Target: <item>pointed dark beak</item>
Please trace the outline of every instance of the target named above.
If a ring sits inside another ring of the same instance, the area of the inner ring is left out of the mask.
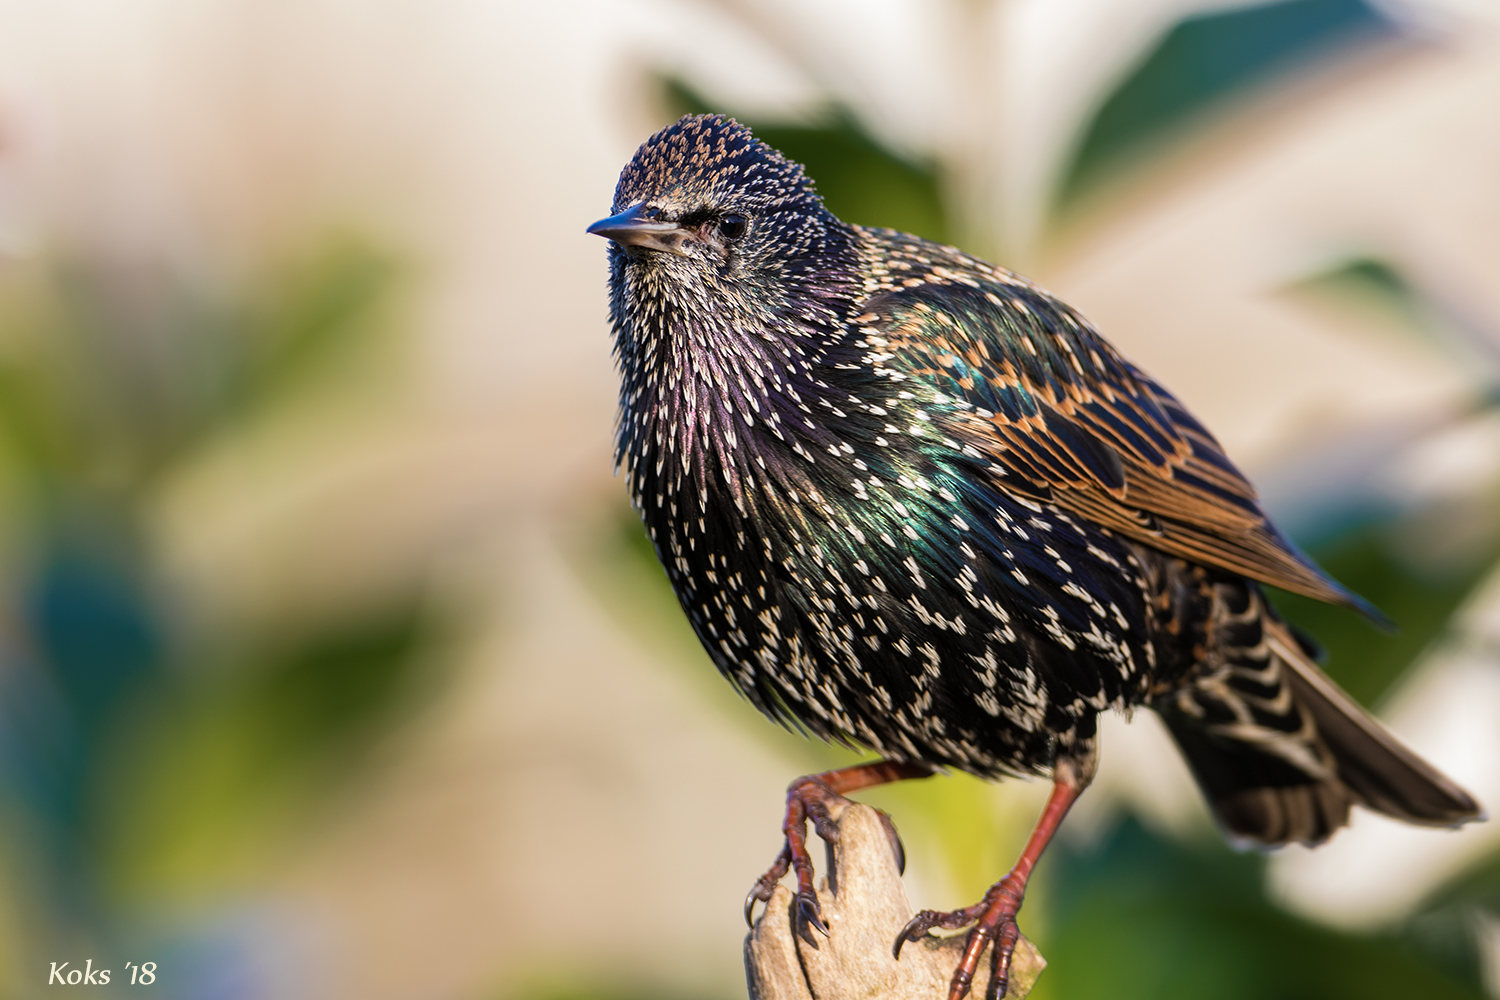
[[[588,227],[587,232],[606,237],[624,246],[661,250],[683,254],[682,243],[691,237],[691,233],[675,223],[643,218],[644,204],[636,204],[617,214],[598,221]]]

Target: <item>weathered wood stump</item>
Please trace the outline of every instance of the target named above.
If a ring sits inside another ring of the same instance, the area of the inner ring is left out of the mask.
[[[877,813],[868,806],[853,805],[836,818],[839,839],[833,850],[833,878],[821,878],[817,887],[823,918],[830,931],[826,939],[813,930],[814,945],[796,935],[792,918],[792,894],[785,884],[778,887],[744,945],[750,1000],[946,1000],[950,979],[962,956],[965,934],[908,942],[899,961],[892,957],[892,943],[914,913],[907,899],[890,843]],[[1015,949],[1007,997],[1025,998],[1047,963],[1023,936]],[[984,956],[970,996],[983,998],[989,979],[988,958]]]

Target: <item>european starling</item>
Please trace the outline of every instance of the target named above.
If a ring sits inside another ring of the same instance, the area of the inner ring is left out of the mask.
[[[1479,816],[1470,796],[1398,742],[1317,668],[1308,648],[1262,597],[1262,584],[1375,613],[1315,566],[1267,520],[1251,487],[1209,432],[1165,389],[1121,356],[1075,311],[1027,280],[952,248],[893,231],[844,224],[826,209],[803,170],[724,116],[688,116],[646,140],[620,176],[611,215],[588,228],[609,239],[611,316],[622,383],[616,456],[658,555],[695,631],[722,674],[771,719],[882,755],[879,761],[799,779],[789,788],[784,851],[752,891],[747,908],[795,869],[802,928],[821,928],[804,823],[827,829],[828,805],[850,790],[953,768],[981,776],[1050,775],[1055,788],[1018,864],[972,908],[918,914],[893,946],[935,929],[974,925],[949,997],[960,1000],[991,944],[991,997],[1003,996],[1026,879],[1056,827],[1096,770],[1098,713],[1144,705],[1161,715],[1226,834],[1255,844],[1320,843],[1345,823],[1354,803],[1418,825],[1452,826]]]

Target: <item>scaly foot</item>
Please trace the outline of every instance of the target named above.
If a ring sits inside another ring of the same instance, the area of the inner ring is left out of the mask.
[[[963,958],[950,983],[949,1000],[962,1000],[970,991],[979,961],[987,947],[991,947],[991,975],[985,1000],[998,1000],[1006,995],[1012,956],[1020,936],[1015,919],[1024,897],[1026,878],[1013,870],[989,890],[981,901],[973,906],[949,912],[926,910],[920,912],[902,929],[893,946],[893,953],[898,960],[903,945],[937,928],[950,930],[974,924],[968,936]]]
[[[782,827],[785,837],[785,844],[770,869],[758,879],[746,899],[745,914],[747,923],[752,923],[755,902],[767,902],[779,881],[791,870],[796,874],[797,933],[810,944],[817,946],[810,929],[815,929],[826,937],[829,931],[822,919],[813,880],[813,864],[807,846],[807,820],[811,820],[818,835],[831,846],[839,839],[836,820],[850,801],[841,793],[893,781],[931,776],[935,770],[927,765],[885,760],[798,778],[788,787],[786,812]],[[887,815],[878,810],[900,870],[904,872],[904,849],[893,824]]]

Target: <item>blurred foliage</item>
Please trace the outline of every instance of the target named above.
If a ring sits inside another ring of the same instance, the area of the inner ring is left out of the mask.
[[[1380,255],[1365,253],[1348,257],[1283,289],[1283,293],[1302,306],[1326,312],[1363,331],[1409,339],[1446,355],[1451,362],[1463,369],[1488,373],[1488,387],[1474,402],[1476,409],[1500,403],[1500,333],[1488,319],[1477,316],[1436,289],[1423,287],[1392,261]]]
[[[1212,113],[1228,98],[1339,48],[1394,35],[1396,26],[1376,8],[1363,0],[1284,0],[1278,3],[1256,4],[1188,17],[1176,25],[1144,60],[1109,94],[1084,130],[1070,165],[1063,171],[1055,198],[1058,209],[1064,209],[1123,169],[1144,159],[1156,146]]]
[[[1355,327],[1364,332],[1408,339],[1436,351],[1464,369],[1490,373],[1490,387],[1474,405],[1493,406],[1500,398],[1500,338],[1490,323],[1449,301],[1435,289],[1422,288],[1393,262],[1372,253],[1359,253],[1283,288],[1283,293],[1301,306],[1324,313],[1346,327]]]
[[[1411,332],[1424,331],[1431,321],[1421,293],[1388,261],[1370,255],[1359,255],[1340,262],[1328,269],[1298,281],[1290,291],[1326,300],[1345,310],[1360,310],[1362,320],[1372,316],[1394,321]]]
[[[1375,705],[1423,650],[1442,635],[1454,611],[1492,569],[1500,551],[1495,545],[1443,573],[1419,572],[1392,550],[1388,524],[1364,527],[1313,548],[1311,555],[1329,574],[1351,587],[1387,615],[1396,626],[1394,633],[1375,627],[1356,612],[1285,592],[1274,592],[1271,599],[1280,612],[1326,652],[1324,670],[1362,704]]]
[[[1476,966],[1451,963],[1422,951],[1423,940],[1401,928],[1385,934],[1346,934],[1298,919],[1270,903],[1262,889],[1264,857],[1256,854],[1235,854],[1221,844],[1189,844],[1155,836],[1127,815],[1097,847],[1080,849],[1064,837],[1049,849],[1047,892],[1052,904],[1047,925],[1035,937],[1050,966],[1032,996],[1039,1000],[1067,997],[1168,1000],[1204,997],[1330,1000],[1381,997],[1484,998]]]
[[[228,422],[249,420],[335,363],[353,364],[373,346],[381,299],[394,274],[394,261],[359,241],[345,237],[331,241],[310,257],[285,264],[279,273],[264,276],[265,291],[240,302],[215,299],[177,279],[116,264],[66,262],[41,272],[28,269],[9,274],[0,299],[0,446],[9,487],[25,484],[48,510],[75,495],[145,490],[193,451],[203,448]]]
[[[418,670],[434,629],[417,598],[370,612],[357,621],[321,621],[311,633],[293,638],[262,637],[267,644],[232,669],[177,674],[160,684],[122,730],[120,756],[108,767],[104,805],[112,836],[107,857],[114,895],[124,897],[206,895],[264,869],[291,836],[330,814],[339,799],[329,795],[357,772],[372,742],[427,694]]]
[[[232,343],[241,350],[230,356],[226,365],[229,387],[222,397],[231,416],[267,405],[319,375],[329,375],[334,364],[351,362],[369,336],[396,275],[395,261],[359,241],[344,236],[320,249],[312,258],[283,266],[271,279],[279,294],[254,299],[244,311],[243,332]]]
[[[1500,920],[1500,852],[1485,858],[1450,880],[1448,884],[1425,903],[1421,911],[1407,922],[1408,935],[1426,951],[1444,963],[1455,975],[1473,981],[1481,981],[1485,974],[1482,949],[1493,946],[1493,932]]]
[[[173,906],[204,904],[273,860],[289,832],[321,818],[384,732],[421,698],[423,666],[439,636],[416,579],[398,602],[300,622],[294,631],[268,623],[205,623],[159,578],[153,508],[173,480],[255,420],[273,416],[299,399],[339,397],[350,377],[378,371],[396,268],[391,258],[359,240],[341,238],[248,281],[242,290],[213,292],[162,270],[94,260],[15,266],[0,276],[0,547],[7,555],[0,581],[0,723],[0,879],[25,927],[0,920],[0,956],[0,994],[28,995],[35,983],[15,979],[22,964],[31,973],[64,945],[138,938],[142,925],[162,928],[153,946],[191,967],[202,927]]]

